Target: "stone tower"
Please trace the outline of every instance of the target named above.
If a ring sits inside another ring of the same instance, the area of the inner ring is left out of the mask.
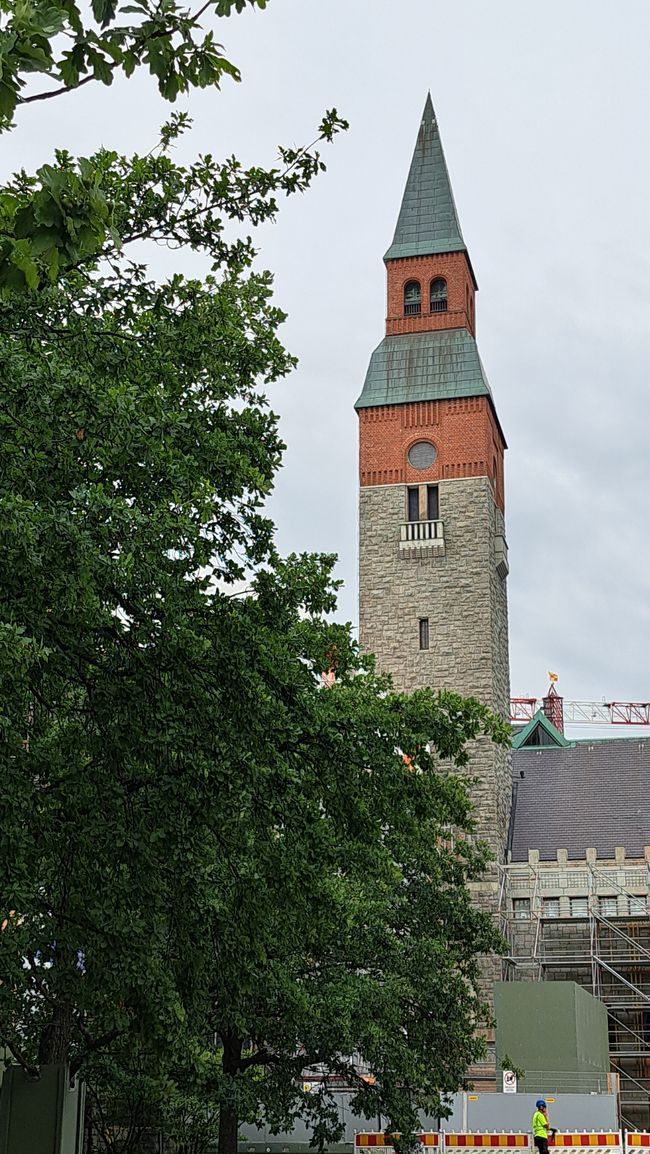
[[[373,353],[357,408],[360,426],[360,641],[364,650],[376,653],[379,668],[391,672],[397,689],[406,690],[427,686],[475,696],[507,719],[509,710],[508,630],[506,580],[508,569],[504,521],[504,438],[475,340],[475,295],[477,284],[459,223],[430,95],[426,103],[393,241],[384,258],[387,269],[387,335]],[[505,856],[510,810],[511,782],[509,753],[481,739],[472,751],[472,773],[479,779],[473,795],[479,834],[489,843],[498,861]],[[485,883],[485,904],[492,907],[495,877]]]

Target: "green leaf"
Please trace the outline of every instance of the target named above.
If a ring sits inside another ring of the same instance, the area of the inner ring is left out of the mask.
[[[34,290],[38,287],[39,281],[38,267],[32,256],[31,246],[27,240],[20,240],[14,244],[11,252],[10,259],[11,264],[23,274],[26,284],[29,289]]]
[[[80,75],[80,71],[78,66],[74,60],[72,54],[66,53],[59,63],[58,69],[60,78],[67,87],[74,87],[79,83]]]
[[[103,29],[115,19],[116,4],[115,0],[92,0],[92,9],[94,17],[101,25]]]

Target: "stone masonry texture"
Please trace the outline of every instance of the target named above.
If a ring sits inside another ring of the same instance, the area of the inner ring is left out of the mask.
[[[359,527],[360,551],[360,640],[363,650],[375,653],[379,668],[392,674],[396,688],[405,692],[427,686],[435,690],[446,688],[477,698],[504,717],[508,717],[509,691],[506,582],[496,572],[495,538],[503,532],[503,518],[495,502],[491,481],[485,476],[439,482],[439,518],[443,522],[445,550],[442,556],[425,547],[400,550],[400,526],[405,520],[406,487],[402,485],[366,486],[360,490]],[[479,836],[489,844],[497,860],[504,861],[510,812],[511,784],[510,752],[482,738],[472,749],[470,774],[478,780],[471,790]],[[429,650],[419,649],[419,620],[429,620]],[[481,903],[492,908],[493,881],[486,879],[486,892]]]

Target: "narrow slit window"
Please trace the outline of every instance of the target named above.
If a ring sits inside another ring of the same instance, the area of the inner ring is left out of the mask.
[[[437,485],[427,486],[427,519],[430,521],[437,521],[439,518],[439,494]]]
[[[409,487],[407,491],[408,495],[408,521],[411,522],[419,521],[419,489],[416,487]]]
[[[419,620],[419,646],[420,650],[429,650],[429,618],[423,618]]]

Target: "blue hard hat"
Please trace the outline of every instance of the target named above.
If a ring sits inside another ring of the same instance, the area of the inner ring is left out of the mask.
[[[541,1108],[546,1107],[547,1103],[544,1099],[540,1099],[536,1101],[536,1106],[538,1109]]]

